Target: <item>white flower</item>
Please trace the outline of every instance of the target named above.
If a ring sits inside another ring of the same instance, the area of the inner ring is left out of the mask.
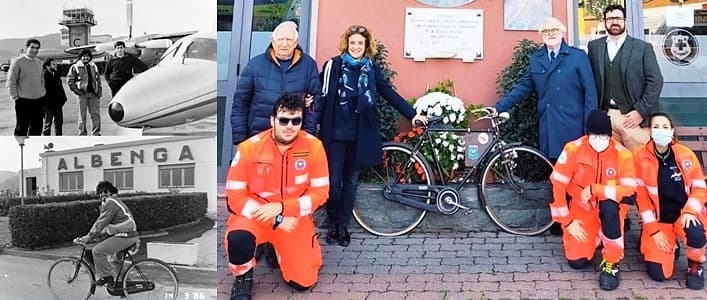
[[[450,152],[454,152],[456,148],[453,144],[450,144],[449,146],[449,150]]]
[[[445,140],[442,142],[443,147],[448,147],[449,145],[449,141]]]
[[[464,155],[462,154],[458,154],[457,156],[457,160],[461,160],[464,159]]]
[[[461,146],[458,146],[457,149],[458,152],[463,152],[465,147]]]
[[[453,166],[452,165],[452,169],[454,169],[454,170],[458,169],[459,165],[458,162],[455,162]]]
[[[436,138],[434,141],[436,145],[437,144],[441,143],[441,139],[440,138]]]
[[[457,119],[457,117],[455,113],[451,113],[450,115],[449,113],[449,119],[451,122],[455,122]]]
[[[449,123],[450,120],[448,116],[445,116],[443,119],[443,123],[445,124]]]

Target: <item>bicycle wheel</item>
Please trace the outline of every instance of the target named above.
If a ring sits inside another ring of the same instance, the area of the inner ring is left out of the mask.
[[[549,179],[553,167],[549,160],[536,149],[525,146],[514,146],[494,155],[488,162],[485,167],[480,180],[480,197],[487,212],[492,221],[505,231],[514,234],[531,236],[543,233],[551,226],[552,222],[549,205],[552,200],[552,190]]]
[[[375,235],[382,236],[399,236],[409,232],[421,223],[427,211],[401,204],[391,200],[390,187],[394,185],[411,184],[430,185],[434,184],[433,173],[426,160],[419,155],[411,156],[412,151],[407,145],[393,142],[383,143],[383,159],[380,165],[365,168],[361,170],[362,183],[358,187],[358,195],[353,212],[353,217],[362,228]],[[430,204],[429,192],[421,191],[405,192],[412,197],[418,196],[419,201]],[[405,168],[406,164],[412,160],[411,167]]]
[[[176,274],[169,265],[159,260],[150,258],[137,261],[129,267],[122,278],[124,290],[128,299],[177,299],[179,286]]]
[[[70,258],[62,258],[53,263],[49,270],[47,278],[47,283],[50,290],[56,299],[87,299],[91,297],[92,293],[92,283],[95,279],[93,271],[87,263],[76,258]]]

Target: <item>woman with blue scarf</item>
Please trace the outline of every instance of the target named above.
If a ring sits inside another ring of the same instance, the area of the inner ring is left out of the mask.
[[[327,243],[340,245],[345,247],[350,244],[349,226],[356,196],[359,175],[361,167],[379,164],[382,158],[382,141],[380,133],[380,118],[376,104],[376,94],[380,95],[405,117],[413,121],[419,120],[427,124],[427,117],[416,114],[415,110],[393,88],[383,75],[380,67],[372,62],[377,50],[375,40],[370,30],[363,26],[353,25],[342,34],[339,45],[340,55],[333,57],[325,63],[321,76],[323,88],[324,101],[320,116],[320,130],[319,137],[323,142],[327,155],[330,177],[330,192],[326,207],[330,227],[326,237]]]

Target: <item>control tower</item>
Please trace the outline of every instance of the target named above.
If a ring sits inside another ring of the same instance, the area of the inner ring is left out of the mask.
[[[83,6],[85,7],[63,8],[62,17],[59,22],[59,25],[67,26],[68,30],[68,47],[74,47],[83,46],[89,44],[89,39],[91,31],[91,28],[97,24],[94,18],[94,13],[89,7]]]

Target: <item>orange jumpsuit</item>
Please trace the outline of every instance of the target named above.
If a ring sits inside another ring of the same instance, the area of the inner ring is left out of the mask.
[[[242,275],[255,266],[254,250],[256,245],[269,242],[274,246],[285,282],[291,281],[305,287],[312,286],[317,280],[319,268],[322,264],[321,248],[317,239],[311,214],[327,200],[329,189],[329,177],[326,157],[322,144],[318,139],[301,130],[295,140],[284,154],[280,153],[272,137],[272,129],[258,134],[239,144],[227,177],[227,187],[228,207],[230,214],[227,223],[225,245],[229,258],[229,268],[234,275]],[[298,217],[299,221],[292,232],[286,232],[279,228],[273,229],[274,220],[259,222],[251,217],[251,212],[261,205],[270,202],[278,202],[283,204],[283,217]],[[254,236],[254,244],[235,239],[241,244],[229,245],[229,236]],[[239,257],[246,257],[238,262]]]
[[[565,227],[573,220],[580,220],[588,238],[583,242],[575,239],[565,230],[563,236],[563,245],[567,261],[591,260],[600,241],[604,246],[602,253],[603,259],[611,263],[618,263],[623,257],[624,250],[623,229],[623,222],[628,211],[628,203],[633,201],[629,198],[634,195],[636,183],[632,153],[610,137],[609,148],[598,154],[589,144],[588,137],[584,136],[576,140],[567,143],[559,157],[550,179],[553,186],[553,201],[550,205],[553,220]],[[592,197],[588,208],[581,204],[581,191],[587,186],[591,186]]]
[[[641,252],[644,256],[645,261],[661,264],[664,278],[668,278],[672,276],[674,265],[674,250],[668,253],[659,250],[651,236],[661,230],[669,242],[671,249],[675,249],[678,236],[687,244],[686,255],[688,259],[701,263],[705,261],[705,247],[691,247],[687,241],[686,233],[681,223],[682,215],[687,214],[696,215],[703,225],[707,220],[704,207],[707,200],[707,191],[704,176],[698,160],[694,153],[688,148],[675,142],[670,146],[683,179],[684,186],[688,199],[684,207],[680,212],[680,217],[673,223],[663,223],[659,221],[660,211],[660,204],[658,192],[658,160],[654,151],[654,145],[652,141],[635,151],[635,155],[637,174],[637,203],[643,226],[641,237]]]

